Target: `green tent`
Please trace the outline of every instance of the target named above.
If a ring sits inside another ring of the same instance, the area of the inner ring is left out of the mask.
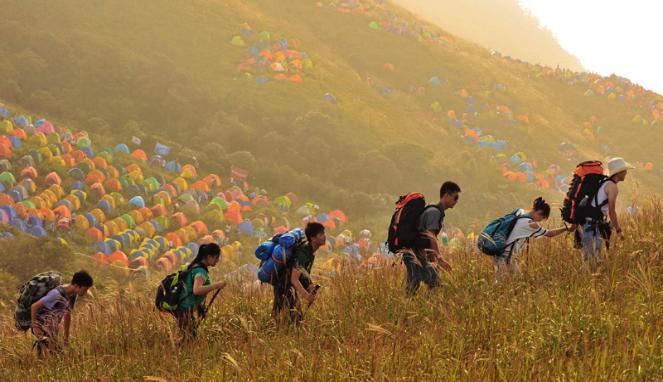
[[[244,40],[241,36],[237,35],[232,38],[231,43],[233,46],[244,47],[246,44]]]
[[[7,186],[11,186],[15,184],[16,182],[14,175],[11,172],[5,171],[0,174],[0,182],[4,183]]]

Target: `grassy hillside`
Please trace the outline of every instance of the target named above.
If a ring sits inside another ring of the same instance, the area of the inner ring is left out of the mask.
[[[396,3],[450,32],[487,48],[496,50],[534,63],[538,63],[554,67],[558,66],[574,70],[582,70],[582,66],[579,60],[561,47],[550,30],[541,27],[538,20],[522,9],[518,0],[488,0],[459,2],[451,0],[436,1],[420,0],[395,0]]]
[[[652,104],[659,96],[636,89],[638,94],[620,101],[604,96],[584,96],[593,83],[556,78],[542,68],[490,56],[488,51],[449,35],[386,3],[366,1],[358,11],[344,1],[335,6],[301,0],[283,2],[255,1],[132,2],[120,1],[109,3],[65,1],[50,7],[34,1],[6,1],[0,27],[4,37],[0,43],[0,97],[78,128],[86,128],[98,134],[126,140],[133,135],[160,139],[189,150],[211,171],[221,172],[234,163],[249,169],[258,183],[271,185],[277,192],[291,190],[346,209],[360,216],[369,215],[384,219],[396,194],[420,189],[432,196],[442,180],[453,177],[465,187],[464,202],[477,208],[464,210],[458,224],[487,219],[541,192],[552,199],[561,197],[554,191],[506,181],[500,170],[501,163],[515,153],[525,152],[541,173],[551,165],[560,165],[565,176],[577,159],[619,154],[643,165],[652,161],[654,171],[635,175],[644,190],[657,189],[662,179],[657,172],[663,157],[652,142],[660,142],[663,132],[652,116]],[[312,64],[301,71],[302,83],[274,80],[275,72],[258,67],[237,67],[250,58],[249,49],[259,43],[260,31],[270,31],[270,45],[288,37],[290,49],[306,52]],[[466,143],[465,130],[476,128],[508,143],[506,150],[498,152]],[[574,145],[579,155],[568,161],[558,148],[563,141]],[[613,85],[610,91],[621,94],[634,87],[628,83]],[[587,139],[583,132],[594,115],[589,131],[600,130],[600,136]],[[468,95],[473,96],[476,113],[466,113]],[[242,48],[231,43],[237,35],[246,41]],[[336,104],[322,98],[327,92],[334,96]],[[241,34],[246,22],[253,33]],[[447,118],[453,109],[459,122]],[[511,113],[498,112],[500,106],[506,106]],[[259,77],[266,76],[267,83],[259,85]],[[435,75],[440,84],[429,83]]]
[[[222,292],[207,320],[201,325],[199,342],[182,347],[175,346],[177,336],[173,321],[146,307],[151,305],[151,293],[137,292],[132,284],[121,284],[115,291],[77,305],[72,332],[72,342],[63,357],[34,363],[29,337],[16,333],[6,316],[0,317],[0,372],[7,381],[40,380],[277,380],[508,380],[657,381],[663,377],[661,331],[663,320],[661,256],[661,204],[654,200],[637,218],[626,221],[627,240],[611,252],[600,275],[577,271],[582,264],[568,240],[538,241],[526,259],[521,259],[523,279],[494,285],[491,258],[462,250],[450,255],[455,272],[443,276],[443,287],[429,296],[423,291],[415,298],[405,298],[402,287],[403,269],[390,266],[380,270],[346,270],[342,276],[329,279],[317,276],[323,285],[319,297],[307,312],[305,320],[299,328],[275,327],[269,318],[270,290],[250,291],[237,284]],[[214,269],[213,275],[217,280],[222,275]]]

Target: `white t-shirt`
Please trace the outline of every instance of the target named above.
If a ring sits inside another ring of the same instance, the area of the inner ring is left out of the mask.
[[[548,230],[541,227],[536,229],[531,227],[530,224],[535,222],[530,218],[520,218],[516,223],[513,230],[510,234],[507,240],[507,246],[506,253],[518,253],[528,238],[538,238],[547,234]],[[521,216],[525,214],[524,209],[519,209],[516,216]]]
[[[608,203],[605,203],[608,200],[608,196],[606,191],[606,187],[609,182],[605,181],[600,187],[598,191],[596,199],[592,199],[591,204],[591,205],[595,207],[598,205],[602,205],[600,204],[604,203],[606,204],[601,207],[601,209],[604,215],[608,216],[609,207]],[[595,203],[596,200],[599,203]]]

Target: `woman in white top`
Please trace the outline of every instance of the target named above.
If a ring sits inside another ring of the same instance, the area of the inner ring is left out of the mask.
[[[552,237],[558,236],[565,232],[573,232],[573,227],[563,227],[552,230],[548,230],[540,226],[540,222],[548,219],[551,210],[550,206],[541,196],[533,201],[532,209],[528,212],[521,208],[516,214],[521,217],[517,221],[507,240],[507,248],[503,254],[495,257],[496,278],[496,282],[500,281],[507,267],[509,268],[510,273],[516,277],[520,277],[520,271],[517,262],[517,258],[520,251],[529,238]]]

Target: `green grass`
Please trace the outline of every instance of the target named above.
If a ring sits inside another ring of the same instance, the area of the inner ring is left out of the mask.
[[[269,319],[271,288],[250,292],[235,284],[221,294],[195,343],[178,348],[175,322],[153,311],[151,285],[159,279],[155,274],[147,284],[134,282],[107,289],[76,308],[71,345],[60,358],[38,361],[31,352],[30,336],[16,333],[6,315],[0,325],[0,370],[8,381],[39,380],[148,380],[152,377],[168,380],[497,380],[655,381],[663,378],[663,288],[661,261],[663,231],[658,223],[663,217],[661,202],[653,201],[638,217],[625,219],[626,240],[609,253],[600,274],[577,270],[582,266],[579,253],[571,248],[571,237],[536,242],[527,258],[519,260],[524,277],[495,286],[491,259],[466,249],[449,255],[455,272],[443,275],[443,286],[429,295],[424,289],[414,298],[405,298],[402,282],[404,272],[398,264],[378,271],[349,270],[334,278],[317,276],[324,288],[299,327],[277,326]]]

